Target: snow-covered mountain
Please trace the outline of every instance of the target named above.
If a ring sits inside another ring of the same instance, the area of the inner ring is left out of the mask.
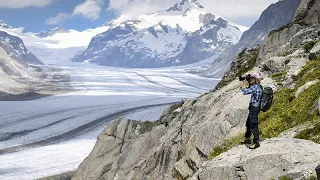
[[[0,20],[0,29],[3,30],[14,31],[22,33],[28,33],[28,31],[24,28],[23,27],[15,28],[5,23],[4,21]]]
[[[42,38],[46,38],[54,35],[60,33],[67,33],[71,32],[65,29],[60,27],[55,27],[57,28],[51,29],[48,31],[42,31],[38,33],[35,34],[36,36]]]
[[[196,0],[181,0],[171,8],[151,14],[146,14],[130,20],[122,21],[121,17],[109,23],[110,29],[107,31],[94,37],[85,52],[74,59],[74,61],[96,63],[101,65],[131,67],[154,67],[171,66],[188,64],[202,60],[212,56],[217,56],[226,48],[237,43],[246,27],[240,26],[223,19],[223,18],[209,13]]]
[[[65,30],[62,28],[55,28],[51,30],[38,33],[29,32],[22,27],[17,28],[9,25],[0,20],[0,31],[4,31],[11,35],[19,37],[23,40],[27,48],[37,56],[38,58],[46,63],[51,63],[68,62],[70,58],[74,57],[77,54],[84,51],[90,42],[93,37],[103,32],[108,31],[109,27],[104,25],[99,27],[82,31],[72,30]]]
[[[42,64],[42,62],[25,47],[23,41],[18,37],[9,35],[9,34],[0,30],[0,97],[4,93],[20,93],[28,91],[30,88],[30,83],[36,79],[39,81],[38,78],[42,74],[39,72],[29,66],[29,64],[37,65]]]
[[[19,37],[13,36],[3,31],[0,31],[0,47],[2,47],[10,57],[15,59],[19,61],[20,63],[25,64],[42,64],[42,62],[33,54],[26,48],[23,42]]]

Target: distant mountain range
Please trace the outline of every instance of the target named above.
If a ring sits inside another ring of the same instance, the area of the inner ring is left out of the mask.
[[[67,30],[59,27],[50,30],[37,33],[28,32],[24,27],[15,28],[0,21],[0,30],[12,35],[20,37],[28,48],[38,57],[45,62],[69,61],[71,59],[76,62],[83,62],[109,66],[142,68],[176,66],[190,64],[204,60],[209,59],[215,62],[204,71],[191,71],[213,77],[221,77],[227,69],[237,53],[246,48],[261,43],[264,38],[269,32],[282,26],[290,22],[298,5],[301,0],[284,0],[272,5],[263,12],[259,20],[248,30],[248,28],[231,22],[223,18],[208,12],[205,9],[197,0],[180,0],[170,8],[150,14],[146,14],[129,20],[125,20],[121,17],[94,29],[89,29],[81,32],[74,30]]]
[[[74,61],[81,62],[87,62],[110,66],[133,67],[141,68],[150,67],[155,67],[174,66],[194,63],[220,54],[227,48],[235,44],[239,41],[242,34],[247,28],[228,21],[223,18],[207,12],[204,7],[194,0],[181,0],[167,10],[160,11],[155,13],[143,15],[133,19],[122,22],[119,18],[109,23],[110,29],[107,31],[94,37],[88,47],[86,51],[74,59]]]

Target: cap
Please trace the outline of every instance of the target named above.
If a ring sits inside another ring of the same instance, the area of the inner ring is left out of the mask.
[[[252,76],[254,78],[261,79],[262,77],[261,73],[253,73]]]

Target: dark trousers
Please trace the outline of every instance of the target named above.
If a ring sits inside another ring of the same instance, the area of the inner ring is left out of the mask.
[[[249,114],[246,123],[246,127],[247,129],[245,134],[245,138],[249,139],[253,133],[254,138],[253,141],[254,143],[258,143],[259,141],[259,137],[258,120],[258,116],[260,112],[260,108],[256,107],[250,105],[249,108]]]

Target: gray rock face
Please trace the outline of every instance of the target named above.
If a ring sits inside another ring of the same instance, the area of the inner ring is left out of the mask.
[[[305,44],[311,41],[316,41],[320,39],[319,34],[320,36],[320,22],[316,20],[320,15],[320,12],[315,9],[320,6],[320,2],[311,0],[311,1],[304,0],[299,7],[296,12],[294,21],[291,23],[277,30],[272,32],[264,41],[261,47],[260,54],[259,52],[260,62],[263,62],[269,58],[277,55],[286,53],[290,51],[293,51]]]
[[[2,47],[8,54],[11,57],[18,60],[20,63],[27,64],[43,64],[41,61],[26,48],[22,40],[18,37],[9,35],[8,33],[1,31],[0,32],[0,47]]]
[[[308,25],[317,24],[319,24],[320,22],[320,16],[319,12],[320,6],[320,2],[316,0],[301,0],[301,3],[297,10],[295,17],[295,21],[297,22],[301,22],[302,21]]]
[[[279,28],[286,24],[290,23],[293,19],[297,8],[301,0],[283,0],[269,6],[261,15],[258,21],[254,23],[252,27],[247,31],[243,34],[240,40],[236,45],[232,46],[222,53],[218,58],[204,74],[210,74],[216,71],[216,64],[222,61],[227,65],[216,73],[217,77],[222,76],[239,52],[246,48],[250,48],[254,46],[262,43],[264,39],[271,31]]]
[[[110,24],[111,28],[106,32],[96,36],[92,40],[86,51],[72,60],[80,62],[85,61],[102,65],[128,67],[161,67],[183,65],[200,61],[212,56],[217,56],[228,47],[238,42],[242,33],[237,27],[233,26],[227,21],[221,18],[216,20],[216,16],[206,12],[200,4],[192,0],[182,0],[171,8],[152,14],[141,16],[135,19],[118,24]],[[195,27],[199,26],[200,29],[191,28],[186,22],[194,23],[194,19],[198,19],[194,25]],[[172,16],[172,21],[167,18]],[[205,26],[201,27],[202,23]]]
[[[238,91],[239,81],[235,81],[213,94],[209,94],[197,99],[185,102],[176,115],[176,110],[171,110],[172,115],[162,117],[171,117],[168,126],[160,125],[153,127],[150,132],[135,134],[138,128],[125,128],[132,121],[120,120],[111,125],[99,136],[97,144],[92,152],[89,156],[81,165],[76,173],[74,179],[95,179],[99,177],[102,179],[156,179],[162,180],[178,179],[181,177],[191,177],[200,167],[202,163],[206,161],[213,147],[221,142],[235,131],[242,129],[245,120],[248,113],[248,109],[249,96],[244,96]],[[128,129],[124,134],[122,129]],[[110,134],[113,136],[107,136],[102,134]],[[125,146],[121,145],[124,140]],[[146,126],[140,123],[141,127]]]
[[[161,137],[165,130],[164,125],[158,126],[156,127],[150,132],[152,128],[152,123],[147,124],[142,122],[130,121],[124,119],[120,119],[110,125],[99,135],[97,143],[90,155],[80,166],[73,179],[122,179],[126,177],[125,179],[134,179],[134,177],[139,177],[139,175],[135,173],[135,169],[138,169],[149,157],[153,155],[154,147],[158,146]],[[155,165],[161,162],[153,162]],[[95,166],[99,163],[99,167]]]
[[[315,170],[320,160],[320,145],[309,141],[294,139],[280,139],[267,139],[261,143],[261,147],[264,147],[253,151],[244,146],[238,146],[229,151],[218,156],[215,160],[204,163],[202,168],[199,170],[198,174],[193,177],[192,180],[205,180],[209,179],[214,180],[263,180],[278,179],[283,176],[294,179],[308,179],[311,175],[315,175]]]
[[[310,51],[310,53],[314,54],[316,57],[320,57],[320,40]]]

